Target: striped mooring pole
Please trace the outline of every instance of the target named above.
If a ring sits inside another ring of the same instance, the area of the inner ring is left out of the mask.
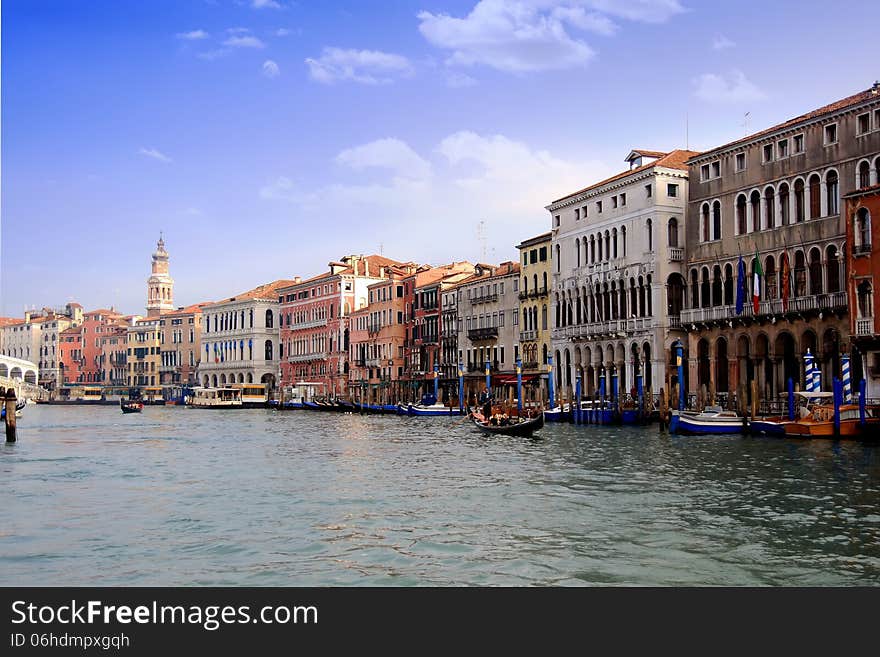
[[[843,354],[841,358],[841,374],[843,390],[843,403],[850,403],[852,399],[850,363],[850,356],[847,354]]]

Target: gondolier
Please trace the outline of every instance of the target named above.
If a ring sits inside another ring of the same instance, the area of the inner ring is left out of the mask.
[[[485,418],[489,418],[491,415],[491,409],[493,397],[491,392],[487,386],[485,386],[479,397],[479,402],[482,409],[482,414]]]

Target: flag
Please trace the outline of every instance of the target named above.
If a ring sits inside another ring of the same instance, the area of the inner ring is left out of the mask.
[[[742,314],[744,309],[745,297],[745,268],[743,259],[740,253],[738,264],[737,275],[736,313],[737,315]]]
[[[755,314],[758,314],[761,295],[761,279],[763,274],[757,250],[756,248],[755,256],[753,263],[753,309]]]
[[[781,293],[783,312],[787,312],[788,306],[788,302],[790,291],[790,266],[787,251],[783,251],[781,268],[782,278],[782,288]]]

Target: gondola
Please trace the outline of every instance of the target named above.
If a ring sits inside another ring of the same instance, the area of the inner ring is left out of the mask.
[[[28,400],[23,398],[18,400],[15,407],[15,417],[22,417],[22,413],[25,406],[28,404]],[[0,412],[0,419],[5,419],[6,411],[4,403]]]
[[[143,403],[137,400],[130,400],[120,400],[120,407],[123,413],[137,413],[143,411]]]
[[[544,425],[544,413],[538,413],[534,418],[527,418],[511,417],[500,420],[496,424],[492,421],[487,421],[481,413],[475,411],[470,413],[470,417],[475,427],[484,432],[494,434],[499,434],[523,437],[529,437],[536,431],[540,430]]]

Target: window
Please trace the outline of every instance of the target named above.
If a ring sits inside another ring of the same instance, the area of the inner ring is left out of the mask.
[[[547,260],[547,247],[545,246],[546,247],[541,247],[539,251],[539,260],[543,262]]]
[[[763,163],[771,162],[773,159],[773,148],[774,150],[773,144],[768,144],[763,147]]]
[[[709,164],[706,164],[701,166],[701,180],[705,181],[709,179],[710,175],[710,169]]]
[[[837,132],[837,124],[835,123],[824,126],[824,145],[831,145],[837,143],[838,139]]]
[[[783,139],[778,142],[777,147],[777,151],[779,159],[783,158],[788,157],[789,153],[789,143],[787,139]]]
[[[678,184],[667,184],[667,196],[673,198],[678,197]]]
[[[857,117],[857,135],[861,135],[866,133],[870,131],[870,116],[867,112]]]
[[[602,213],[602,201],[597,201],[596,205],[597,207],[597,211],[598,213]]]
[[[673,217],[669,219],[668,226],[668,247],[678,247],[678,224],[677,219]]]
[[[586,204],[582,209],[582,217],[586,219],[588,215],[588,207]]]
[[[580,210],[581,209],[577,208],[575,210],[575,220],[578,221],[580,220]]]
[[[747,204],[746,195],[741,194],[737,197],[736,206],[737,234],[740,235],[747,233]]]
[[[712,173],[712,177],[715,178],[720,177],[720,162],[717,161],[712,163],[711,167]]]
[[[645,185],[646,197],[651,199],[652,195],[652,185],[650,184],[646,184],[648,185]]]
[[[626,194],[624,193],[620,195],[620,204],[621,206],[625,206],[626,204]]]
[[[712,240],[721,240],[721,228],[722,224],[721,213],[721,202],[716,200],[713,204],[713,217]]]
[[[839,183],[836,171],[830,171],[826,176],[827,211],[826,216],[832,216],[838,214],[839,210]]]
[[[804,134],[793,136],[793,153],[795,154],[804,153]]]
[[[613,196],[611,200],[612,200],[612,208],[615,209],[618,207],[618,198],[617,196]]]
[[[561,226],[560,225],[560,215],[555,215],[554,218],[554,225],[557,227]]]

